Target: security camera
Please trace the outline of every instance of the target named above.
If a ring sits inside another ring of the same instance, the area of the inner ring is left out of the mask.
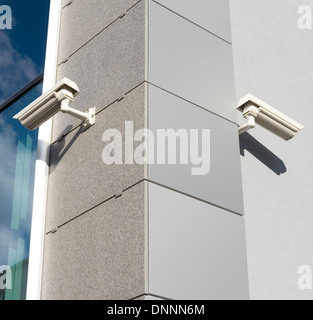
[[[293,138],[304,126],[280,112],[259,99],[250,94],[249,94],[240,99],[237,109],[243,113],[243,116],[248,122],[239,128],[239,135],[255,127],[256,124],[258,124],[285,140],[289,140]]]
[[[69,107],[69,104],[73,101],[75,96],[79,93],[79,89],[76,83],[66,78],[64,78],[48,91],[35,100],[35,101],[13,117],[18,120],[19,120],[22,125],[28,129],[33,130],[37,129],[41,125],[60,111],[68,114],[82,120],[82,124],[86,129],[95,123],[95,108],[92,108],[84,112]]]

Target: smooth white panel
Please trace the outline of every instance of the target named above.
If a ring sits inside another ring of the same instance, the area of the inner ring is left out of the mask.
[[[161,0],[157,0],[155,1],[165,6],[202,27],[222,38],[231,43],[231,32],[230,21],[229,4],[229,0]]]
[[[249,299],[245,237],[244,218],[183,195],[150,183],[149,190],[149,293],[172,299]]]
[[[150,9],[149,48],[150,82],[190,101],[199,105],[232,121],[236,122],[237,118],[236,110],[235,87],[233,71],[232,46],[229,44],[167,9],[151,1]]]
[[[153,181],[196,197],[240,214],[244,214],[240,158],[238,132],[238,126],[186,101],[150,85],[149,94],[149,121],[150,129],[154,134],[154,164],[149,166],[149,179]],[[181,128],[186,132],[189,146],[186,153],[189,158],[189,164],[180,164],[180,150],[184,144],[182,140],[177,139],[176,154],[176,164],[168,164],[168,154],[175,148],[165,145],[166,151],[166,164],[161,164],[158,160],[159,152],[157,148],[158,140],[162,141],[160,136],[156,133],[161,129],[173,129],[177,134]],[[196,135],[199,139],[198,146],[191,138],[191,133],[194,129],[198,130]],[[197,165],[191,156],[191,152],[201,157],[201,163]],[[210,139],[205,139],[202,147],[202,137],[205,131],[210,129]],[[194,175],[193,169],[201,169],[201,175]]]
[[[312,124],[313,114],[313,70],[312,66],[313,54],[313,30],[300,30],[297,25],[303,14],[298,14],[299,6],[308,5],[313,9],[313,0],[306,1],[300,0],[285,1],[275,0],[231,0],[233,41],[236,77],[236,83],[238,98],[250,92],[304,125],[305,129],[300,132],[295,139],[285,142],[268,131],[258,126],[241,137],[243,184],[245,207],[251,300],[312,300],[313,290],[299,290],[298,281],[303,274],[298,274],[298,267],[306,265],[313,269],[313,257],[312,253],[313,243],[313,199],[312,195],[313,185],[313,128]],[[240,113],[240,122],[244,122]]]

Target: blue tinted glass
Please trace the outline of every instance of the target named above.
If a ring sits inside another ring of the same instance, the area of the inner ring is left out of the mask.
[[[35,167],[38,131],[30,131],[21,126],[19,122],[12,117],[38,97],[42,91],[42,82],[30,90],[17,101],[6,109],[0,113],[0,266],[2,266],[0,272],[0,299],[11,300],[16,300],[25,299],[27,279],[27,271],[29,250],[34,180]]]
[[[0,6],[4,5],[11,7],[12,17],[12,24],[10,29],[2,29],[0,24],[0,103],[8,98],[36,77],[43,72],[44,66],[45,53],[49,8],[50,0],[0,0]],[[1,10],[0,16],[6,12]],[[4,20],[0,18],[1,23]]]

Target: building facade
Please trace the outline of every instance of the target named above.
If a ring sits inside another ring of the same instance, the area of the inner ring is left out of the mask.
[[[70,105],[81,111],[96,107],[96,124],[84,131],[79,120],[60,113],[39,129],[34,187],[34,199],[28,271],[27,299],[227,299],[311,299],[312,291],[299,288],[299,268],[313,266],[310,250],[312,246],[311,227],[312,153],[309,142],[312,136],[308,122],[313,94],[309,88],[313,78],[310,65],[313,31],[298,24],[304,13],[301,9],[313,8],[313,1],[251,0],[155,0],[72,0],[51,0],[43,92],[65,77],[75,82],[81,91]],[[250,92],[303,124],[305,128],[295,139],[285,142],[259,126],[239,136],[237,127],[245,121],[237,110],[238,99]]]

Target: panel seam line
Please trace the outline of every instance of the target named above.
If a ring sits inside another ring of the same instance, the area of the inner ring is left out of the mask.
[[[232,43],[226,40],[220,36],[212,32],[205,28],[193,21],[185,17],[171,9],[160,3],[154,0],[151,1],[153,2],[160,6],[176,15],[185,20],[189,22],[198,27],[207,32],[213,36],[217,38],[230,45],[232,45]]]
[[[65,57],[62,61],[58,63],[58,67],[59,67],[66,61],[87,45],[98,36],[112,25],[121,18],[121,13],[117,18],[112,21],[107,25],[99,31],[82,45],[74,51],[71,53],[65,56]],[[127,13],[142,1],[143,0],[139,0],[139,1],[132,5],[130,8],[126,9],[124,13],[126,14]]]

